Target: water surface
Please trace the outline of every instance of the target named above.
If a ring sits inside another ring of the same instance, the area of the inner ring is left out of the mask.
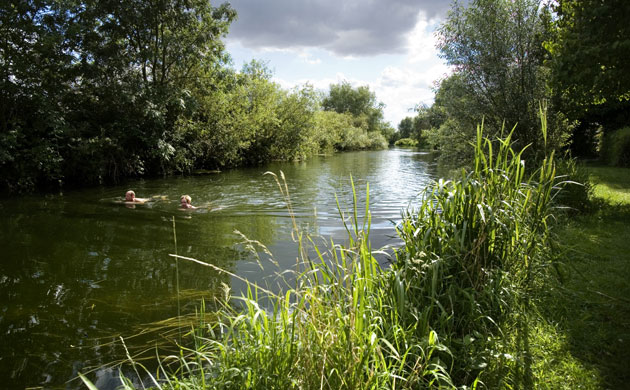
[[[366,183],[370,185],[370,208],[372,215],[372,247],[397,244],[393,224],[400,219],[401,212],[436,175],[432,155],[412,150],[392,149],[387,151],[346,153],[297,163],[274,163],[263,167],[232,170],[216,174],[138,181],[119,186],[69,191],[58,195],[34,195],[0,200],[0,371],[4,388],[77,388],[76,374],[124,358],[119,336],[123,336],[132,350],[148,341],[133,335],[177,314],[175,261],[168,255],[175,252],[172,223],[175,218],[178,254],[211,263],[257,283],[275,284],[277,269],[268,263],[262,271],[236,231],[267,246],[282,269],[290,269],[296,263],[296,245],[291,239],[292,222],[276,183],[265,171],[284,172],[298,225],[312,234],[343,241],[344,232],[335,201],[336,193],[344,211],[350,211],[352,202],[350,176],[355,180],[360,206],[364,207]],[[178,265],[182,313],[194,313],[202,298],[209,299],[228,285],[236,296],[244,290],[244,283],[210,268],[180,261]],[[115,202],[131,187],[139,197],[157,196],[158,200],[131,208]],[[194,205],[205,207],[191,212],[178,211],[179,196],[189,193]],[[101,369],[96,377],[99,386],[112,387],[112,372]]]

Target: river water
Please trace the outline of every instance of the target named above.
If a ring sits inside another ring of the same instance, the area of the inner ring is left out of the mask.
[[[0,388],[78,388],[80,384],[75,378],[78,372],[88,373],[102,388],[115,388],[115,371],[101,367],[125,358],[120,336],[134,354],[146,346],[172,335],[162,321],[177,316],[177,282],[178,278],[181,314],[195,313],[202,299],[209,300],[229,286],[233,294],[240,295],[245,289],[245,282],[208,267],[180,260],[177,266],[170,254],[175,252],[173,219],[175,223],[178,254],[207,262],[254,282],[276,288],[278,272],[296,266],[297,246],[291,238],[292,222],[284,200],[274,179],[264,172],[284,172],[297,224],[312,235],[343,242],[345,235],[335,200],[336,193],[344,213],[352,210],[351,175],[356,187],[362,215],[368,182],[372,219],[371,240],[373,248],[398,245],[393,224],[400,219],[401,213],[436,175],[436,166],[430,153],[405,149],[391,149],[383,151],[352,152],[295,163],[274,163],[261,167],[231,170],[222,173],[131,182],[124,185],[68,191],[62,194],[15,197],[0,199]],[[273,265],[265,254],[261,256],[262,268],[236,231],[267,246],[278,266]],[[151,202],[131,208],[117,202],[130,187],[141,197],[156,197]],[[179,196],[188,193],[199,210],[178,211]]]

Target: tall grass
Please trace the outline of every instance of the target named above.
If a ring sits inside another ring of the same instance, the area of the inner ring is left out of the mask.
[[[396,260],[390,269],[380,268],[370,244],[369,188],[363,219],[359,217],[355,184],[351,215],[339,214],[348,234],[344,245],[331,241],[325,249],[320,248],[294,224],[294,239],[300,244],[294,286],[279,295],[251,283],[245,295],[234,299],[228,292],[220,299],[211,321],[204,321],[205,315],[199,315],[200,323],[189,330],[191,346],[181,346],[181,353],[162,360],[158,369],[145,375],[156,388],[279,389],[405,389],[478,387],[489,365],[496,375],[486,377],[499,384],[506,375],[500,372],[518,358],[502,354],[497,346],[505,316],[525,304],[538,274],[547,266],[553,240],[548,228],[553,218],[551,207],[556,184],[553,154],[544,160],[537,169],[527,169],[521,158],[523,152],[511,149],[511,134],[504,139],[492,140],[485,138],[479,126],[475,145],[474,169],[453,181],[439,181],[428,189],[419,208],[405,213],[397,230],[406,244],[396,252]],[[284,177],[274,176],[292,214],[291,204]],[[228,273],[211,264],[173,254],[176,259],[190,261]],[[123,379],[131,389],[130,380]]]
[[[469,172],[462,171],[460,179],[452,181],[438,181],[428,192],[418,210],[407,212],[398,230],[405,243],[392,270],[407,284],[405,294],[408,322],[418,324],[417,329],[423,334],[432,329],[439,329],[440,335],[455,357],[450,373],[457,384],[471,383],[493,361],[502,357],[492,344],[501,336],[502,322],[510,312],[526,304],[528,292],[534,287],[535,275],[544,269],[551,258],[550,248],[554,242],[548,226],[552,221],[552,200],[557,188],[553,153],[542,161],[537,169],[526,169],[522,156],[524,149],[517,152],[511,146],[511,132],[505,139],[491,140],[484,137],[479,126],[475,146],[474,169]]]

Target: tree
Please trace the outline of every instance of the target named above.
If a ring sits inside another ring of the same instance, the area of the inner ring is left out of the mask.
[[[414,128],[414,119],[411,117],[404,117],[406,118],[402,119],[398,126],[398,134],[399,138],[411,138]]]
[[[133,175],[167,172],[174,156],[173,127],[180,117],[188,115],[195,104],[191,99],[190,89],[201,81],[217,63],[224,60],[222,39],[236,14],[227,3],[215,8],[206,0],[134,0],[122,2],[114,0],[87,0],[79,2],[55,0],[11,0],[0,3],[0,172],[4,186],[17,190],[66,181],[95,182]]]
[[[376,131],[380,131],[383,124],[383,114],[384,104],[377,101],[374,92],[370,91],[369,86],[361,86],[355,89],[347,81],[340,82],[342,83],[330,85],[330,90],[328,95],[322,100],[322,106],[324,110],[335,111],[339,113],[350,113],[356,120],[355,126],[364,128],[369,132]]]
[[[2,185],[18,191],[31,189],[38,183],[44,181],[57,184],[63,177],[64,156],[62,152],[64,132],[68,126],[63,117],[63,108],[60,103],[71,87],[70,70],[74,46],[66,37],[66,29],[70,21],[70,16],[62,11],[62,7],[54,1],[24,1],[8,0],[0,3],[0,173],[0,181]]]
[[[554,35],[545,43],[551,54],[552,81],[551,85],[559,103],[570,118],[581,121],[574,135],[574,148],[582,153],[586,152],[593,143],[594,130],[601,126],[606,131],[614,130],[626,125],[630,120],[630,63],[627,59],[630,48],[630,2],[623,0],[561,0],[556,3],[554,9],[557,16],[554,25]]]
[[[212,7],[208,1],[200,0],[177,1],[173,0],[136,0],[121,2],[114,0],[92,1],[83,2],[76,11],[81,40],[75,67],[82,80],[76,87],[84,98],[75,109],[74,123],[83,123],[90,130],[89,137],[101,134],[117,141],[116,149],[110,151],[103,176],[115,178],[119,175],[132,175],[147,172],[164,173],[174,152],[170,137],[173,127],[179,116],[185,114],[190,89],[207,75],[207,70],[223,58],[223,45],[221,41],[235,15],[235,11],[225,4],[217,8]]]
[[[515,137],[520,146],[531,143],[535,151],[542,147],[539,135],[539,122],[538,115],[540,102],[550,97],[546,88],[547,71],[543,64],[546,54],[541,44],[548,35],[548,10],[540,0],[474,0],[466,7],[456,2],[439,31],[439,49],[443,58],[455,68],[455,73],[441,83],[435,103],[445,107],[449,118],[458,122],[458,128],[468,129],[472,139],[475,125],[485,119],[485,130],[498,133],[504,125],[509,129],[518,124]],[[562,142],[562,132],[561,119],[555,120],[555,107],[551,107],[550,135],[557,148]]]
[[[429,120],[429,108],[423,108],[416,116],[412,117],[406,117],[399,123],[398,128],[398,138],[410,138],[420,142],[423,130],[427,130],[431,128]]]
[[[335,111],[339,113],[350,113],[354,116],[357,117],[363,114],[367,114],[372,110],[378,107],[374,93],[370,91],[368,86],[361,86],[355,89],[346,80],[338,84],[331,84],[329,94],[322,102],[322,107],[326,110]]]

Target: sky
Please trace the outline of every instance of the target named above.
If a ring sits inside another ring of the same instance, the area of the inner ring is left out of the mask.
[[[434,32],[439,26],[450,6],[450,0],[231,0],[230,4],[238,12],[238,19],[232,24],[226,40],[227,49],[237,70],[253,59],[264,61],[274,74],[273,80],[288,89],[308,83],[321,90],[328,91],[331,84],[347,81],[356,87],[366,85],[376,94],[377,100],[385,104],[384,117],[395,129],[404,117],[414,115],[413,108],[419,104],[432,105],[435,82],[445,77],[450,72],[444,61],[438,57]]]

